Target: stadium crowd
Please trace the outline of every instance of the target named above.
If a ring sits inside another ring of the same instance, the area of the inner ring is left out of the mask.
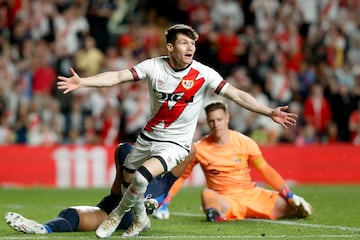
[[[200,35],[197,45],[197,59],[219,71],[225,79],[237,87],[247,91],[267,105],[289,105],[289,111],[299,114],[298,125],[287,129],[282,128],[265,117],[235,107],[229,102],[231,120],[230,127],[250,136],[260,144],[292,143],[299,145],[340,142],[360,144],[360,0],[350,0],[168,0],[0,0],[0,144],[52,145],[57,144],[97,144],[114,145],[121,141],[133,142],[149,115],[147,87],[142,84],[125,84],[111,88],[85,89],[66,95],[56,89],[56,76],[70,74],[69,69],[72,65],[81,76],[89,76],[101,72],[127,68],[144,59],[166,54],[162,37],[166,28],[173,23],[185,23],[191,25]],[[208,133],[205,116],[200,118],[195,140]],[[210,93],[209,99],[214,98]]]

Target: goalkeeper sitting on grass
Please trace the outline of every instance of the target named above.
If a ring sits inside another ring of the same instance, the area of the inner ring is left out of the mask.
[[[156,218],[164,219],[169,218],[169,213],[167,207],[171,198],[175,195],[191,172],[194,166],[199,163],[204,173],[207,186],[201,193],[202,207],[208,221],[214,222],[243,219],[248,218],[277,219],[284,218],[300,218],[307,217],[312,214],[312,206],[301,197],[292,193],[282,177],[267,163],[255,141],[240,133],[229,129],[229,116],[226,105],[223,102],[217,101],[211,103],[205,107],[207,122],[210,129],[210,134],[199,140],[195,145],[195,157],[190,163],[182,175],[171,188],[169,193],[165,199],[158,198],[156,199],[160,204],[160,208],[156,210],[153,214]],[[256,186],[252,180],[250,174],[251,167],[260,172],[266,181],[274,190],[270,190]],[[156,178],[150,185],[155,184]]]
[[[50,220],[43,224],[37,222],[26,218],[19,214],[14,212],[9,212],[5,214],[5,222],[12,228],[20,232],[31,234],[46,234],[54,232],[94,231],[98,228],[98,227],[108,216],[111,212],[119,203],[122,197],[120,190],[120,185],[122,177],[123,165],[126,157],[132,148],[131,144],[123,143],[117,146],[115,150],[115,155],[116,175],[112,185],[110,194],[106,196],[95,206],[75,206],[67,208],[61,211],[56,218]],[[156,184],[149,188],[148,189],[145,196],[161,197],[168,192],[170,188],[178,177],[182,174],[188,163],[187,158],[184,161],[169,172],[163,175],[159,183],[156,178]],[[117,229],[126,230],[133,222],[133,216],[131,212],[127,212]],[[157,206],[157,202],[149,200],[150,205],[145,207],[151,212]],[[189,156],[191,156],[193,152],[191,151]]]

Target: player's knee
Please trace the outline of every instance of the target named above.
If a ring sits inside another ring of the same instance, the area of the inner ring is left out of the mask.
[[[59,213],[58,217],[62,218],[68,221],[69,224],[71,225],[72,231],[75,231],[79,225],[80,219],[78,212],[73,208],[68,208],[63,210]]]
[[[123,166],[126,158],[130,151],[131,151],[132,147],[129,143],[122,143],[118,144],[115,150],[115,161],[117,165],[122,166]]]
[[[153,177],[151,173],[143,166],[141,166],[134,174],[132,182],[134,188],[137,189],[138,192],[140,192],[144,193],[146,190],[146,188]]]
[[[214,204],[215,202],[219,202],[218,201],[217,195],[213,190],[206,188],[202,190],[201,194],[201,198],[203,203],[209,203]]]

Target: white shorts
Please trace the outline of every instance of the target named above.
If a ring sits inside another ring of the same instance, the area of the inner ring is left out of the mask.
[[[146,161],[155,156],[158,156],[162,158],[167,167],[166,171],[169,171],[181,162],[182,162],[189,152],[186,149],[175,143],[167,142],[161,142],[153,140],[145,140],[140,136],[139,136],[132,149],[125,161],[124,166],[127,168],[135,170],[139,168]]]

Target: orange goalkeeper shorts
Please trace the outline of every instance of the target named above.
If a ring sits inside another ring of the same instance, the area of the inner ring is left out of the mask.
[[[272,212],[275,205],[277,199],[280,197],[278,192],[257,187],[255,187],[235,194],[227,195],[221,195],[228,203],[230,207],[225,217],[229,220],[234,220],[250,218],[274,219],[272,216]]]

